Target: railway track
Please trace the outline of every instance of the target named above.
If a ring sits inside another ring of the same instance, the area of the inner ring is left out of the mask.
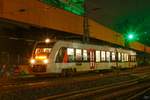
[[[40,98],[51,96],[59,95],[63,93],[72,93],[80,90],[87,89],[87,90],[92,87],[99,87],[99,91],[100,89],[104,89],[108,87],[111,88],[111,87],[115,87],[115,85],[119,86],[119,84],[123,83],[121,84],[128,83],[126,84],[133,82],[141,82],[139,81],[149,76],[150,74],[148,70],[142,70],[144,71],[136,72],[135,70],[134,74],[132,71],[132,75],[130,72],[124,73],[114,74],[114,76],[110,75],[105,75],[105,74],[101,76],[100,74],[79,76],[63,78],[57,78],[59,79],[51,78],[49,80],[49,78],[42,80],[42,78],[37,80],[32,80],[32,77],[30,80],[32,81],[28,81],[28,79],[19,80],[19,82],[12,83],[4,85],[1,86],[0,93],[0,100],[12,100],[11,98],[15,98],[14,100],[20,100],[20,98],[23,100],[34,100]],[[114,84],[109,84],[112,82]],[[9,99],[5,99],[9,97]],[[26,98],[21,98],[24,97]],[[59,99],[61,98],[56,98]],[[109,82],[108,80],[109,78]],[[118,83],[119,81],[120,83]],[[19,92],[19,96],[18,94]]]
[[[9,85],[9,84],[11,85],[20,84],[33,83],[43,81],[47,81],[52,80],[61,79],[63,78],[58,76],[60,75],[54,75],[56,76],[52,75],[47,76],[45,77],[46,76],[33,77],[35,76],[25,77],[20,77],[10,78],[10,80],[2,80],[2,83],[1,81],[0,86],[5,85]],[[130,69],[123,71],[116,71],[101,73],[95,74],[97,73],[92,74],[88,73],[87,74],[83,74],[72,76],[73,77],[80,77],[78,78],[82,77],[87,76],[85,77],[91,76],[100,75],[102,77],[107,77],[115,75],[123,75],[136,74],[148,72],[150,71],[150,68],[149,67],[145,67],[143,68],[138,68],[131,70]]]
[[[10,80],[5,81],[7,80],[1,82],[0,85],[0,86],[4,87],[3,86],[5,87],[7,86],[9,87],[17,85],[22,85],[31,84],[35,85],[40,83],[52,81],[52,82],[56,80],[65,80],[71,78],[82,78],[79,80],[86,80],[84,81],[88,80],[87,77],[91,77],[92,78],[94,77],[95,79],[109,77],[118,75],[117,76],[131,75],[134,76],[143,76],[143,74],[145,74],[149,73],[149,69],[145,68],[142,68],[142,70],[136,69],[136,71],[134,71],[128,70],[124,72],[125,71],[112,72],[106,73],[102,74],[104,73],[99,74],[93,73],[95,74],[83,74],[78,76],[66,77],[60,77],[56,76],[52,77],[53,76],[41,77],[24,77],[14,78]]]
[[[76,91],[66,93],[58,94],[51,96],[45,97],[38,100],[77,100],[75,99],[82,100],[86,100],[90,98],[96,100],[113,100],[111,99],[116,100],[119,98],[123,100],[125,100],[131,96],[132,95],[136,93],[138,93],[136,92],[147,88],[150,87],[150,83],[149,85],[150,80],[149,76],[144,76],[146,77],[141,77],[141,78],[128,81],[126,81],[118,83],[102,86],[94,87],[86,89],[84,89]]]
[[[136,100],[140,98],[140,100],[149,100],[150,98],[150,94],[147,95],[146,93],[150,91],[150,86],[149,88],[142,90],[138,92],[134,95],[130,96],[127,100]]]

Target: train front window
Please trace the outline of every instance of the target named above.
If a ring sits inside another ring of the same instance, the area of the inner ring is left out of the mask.
[[[47,43],[49,44],[45,43],[38,43],[36,46],[35,52],[34,53],[36,56],[41,55],[49,55],[51,53],[52,47],[53,47],[55,43]]]
[[[51,50],[51,48],[36,48],[35,53],[35,55],[42,54],[50,54]]]
[[[42,60],[47,59],[47,58],[49,55],[51,51],[51,48],[36,48],[35,51],[35,55],[34,53],[35,57],[34,55],[35,59],[40,60]]]

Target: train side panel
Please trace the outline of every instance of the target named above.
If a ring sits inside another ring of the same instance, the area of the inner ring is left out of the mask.
[[[110,61],[101,62],[97,62],[94,60],[93,62],[87,61],[89,62],[81,62],[83,61],[79,62],[56,62],[57,56],[60,49],[60,48],[64,47],[69,48],[74,48],[74,49],[78,48],[84,50],[82,49],[90,50],[90,49],[94,50],[107,51],[116,52],[116,49],[111,47],[103,46],[90,45],[77,43],[70,42],[66,42],[63,41],[56,43],[56,45],[55,45],[49,58],[50,59],[50,63],[48,65],[47,69],[47,73],[60,73],[63,71],[61,70],[68,69],[76,69],[76,71],[87,71],[96,70],[111,69],[113,67],[128,68],[136,66],[138,64],[134,61],[135,62],[126,61],[116,62],[118,63]],[[129,54],[130,55],[136,55],[136,53],[135,52],[131,52],[128,50],[119,49],[118,51],[117,49],[117,51]],[[93,66],[90,65],[94,64],[93,65]]]

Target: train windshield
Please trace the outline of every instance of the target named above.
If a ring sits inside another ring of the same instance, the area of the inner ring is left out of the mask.
[[[49,54],[51,52],[51,48],[36,48],[35,53],[36,55],[41,54]]]
[[[36,47],[34,52],[35,56],[47,55],[48,56],[51,52],[52,48],[54,45],[54,43],[48,43],[50,44],[42,43],[38,43],[36,46]]]

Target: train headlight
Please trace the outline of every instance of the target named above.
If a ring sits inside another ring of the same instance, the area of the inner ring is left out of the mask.
[[[47,58],[47,56],[35,56],[35,59],[42,60]]]
[[[31,59],[30,62],[31,64],[35,64],[36,60],[35,62],[35,59]]]
[[[44,64],[47,64],[49,62],[48,59],[44,59],[46,60],[43,60]]]
[[[50,43],[50,39],[48,37],[46,40],[45,38],[45,43]]]

